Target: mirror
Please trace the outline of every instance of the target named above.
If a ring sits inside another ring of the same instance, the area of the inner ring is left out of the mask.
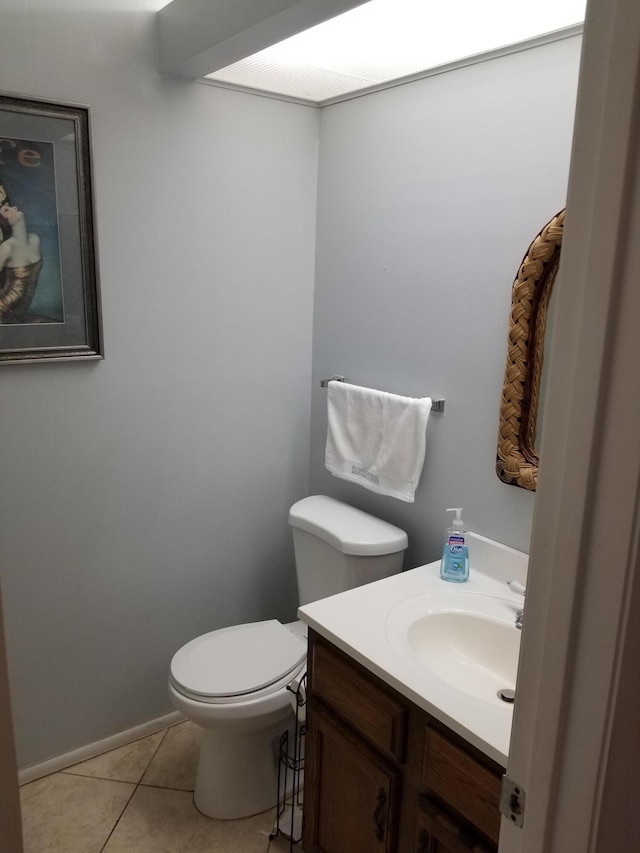
[[[496,470],[499,478],[505,483],[535,491],[537,484],[539,457],[539,439],[536,435],[546,332],[549,303],[559,265],[565,212],[564,208],[550,220],[536,236],[528,248],[513,283],[506,367],[500,407]]]
[[[542,360],[535,427],[535,433],[533,438],[535,451],[539,457],[544,442],[542,434],[542,428],[546,398],[546,390],[548,379],[548,370],[550,346],[555,318],[555,304],[557,296],[557,282],[554,280],[546,310],[546,322],[544,338],[544,345],[541,350]]]

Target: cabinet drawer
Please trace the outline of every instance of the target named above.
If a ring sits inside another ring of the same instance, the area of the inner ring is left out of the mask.
[[[400,761],[404,759],[408,711],[401,703],[395,700],[371,680],[374,676],[362,673],[349,662],[347,658],[316,640],[312,646],[311,687],[313,695],[321,700],[354,729],[379,749]]]
[[[423,769],[423,781],[428,787],[429,791],[435,794],[448,804],[489,838],[497,843],[500,829],[500,814],[499,809],[501,778],[481,764],[447,738],[428,725],[426,731],[426,746]]]
[[[417,835],[413,849],[419,853],[492,853],[489,848],[472,833],[448,815],[426,797],[421,799],[416,822]]]

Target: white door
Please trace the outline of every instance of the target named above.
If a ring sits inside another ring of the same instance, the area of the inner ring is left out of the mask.
[[[561,267],[558,278],[557,309],[543,432],[545,437],[533,529],[524,631],[508,774],[526,793],[522,830],[503,818],[499,853],[638,853],[640,849],[637,770],[640,758],[640,580],[637,545],[640,522],[640,7],[638,0],[591,0],[587,14]]]

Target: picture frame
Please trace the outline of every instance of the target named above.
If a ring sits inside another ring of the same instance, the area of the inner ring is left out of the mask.
[[[90,107],[0,93],[0,270],[0,364],[102,359],[103,350],[93,190]]]

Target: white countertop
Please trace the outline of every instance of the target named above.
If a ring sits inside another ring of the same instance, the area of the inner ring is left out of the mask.
[[[501,765],[506,768],[512,720],[513,706],[498,699],[488,701],[466,693],[432,675],[409,655],[400,655],[390,644],[387,633],[387,620],[394,607],[407,599],[429,592],[458,592],[494,596],[506,601],[506,607],[515,613],[523,604],[522,596],[511,592],[506,581],[514,579],[525,585],[528,562],[528,555],[470,532],[468,539],[470,558],[470,579],[463,584],[447,583],[439,578],[439,561],[302,606],[297,617],[404,696],[447,726]]]

